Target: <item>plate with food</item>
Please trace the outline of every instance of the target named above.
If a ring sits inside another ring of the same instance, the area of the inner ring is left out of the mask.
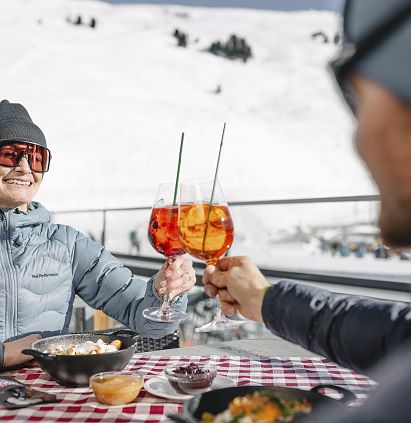
[[[167,366],[164,374],[147,380],[145,384],[145,389],[150,393],[154,395],[169,399],[184,400],[189,399],[198,394],[212,390],[235,386],[234,381],[226,376],[217,375],[216,367],[208,365],[198,365],[194,363],[190,363],[185,366]]]
[[[184,414],[169,417],[173,420],[181,422],[200,423],[260,423],[283,422],[311,422],[309,416],[318,406],[331,405],[338,409],[345,408],[344,403],[353,401],[357,398],[349,391],[341,387],[332,385],[319,385],[308,391],[290,388],[259,386],[246,386],[213,390],[194,397],[184,403]],[[325,388],[332,389],[343,396],[339,401],[321,394],[317,392]]]
[[[176,391],[171,385],[164,374],[159,376],[153,377],[147,380],[144,385],[145,390],[151,394],[162,398],[174,400],[183,401],[193,398],[193,396],[199,393],[194,391],[190,394],[184,394]],[[202,392],[208,391],[214,389],[220,389],[226,387],[232,387],[235,385],[233,380],[226,377],[217,375],[212,384],[212,385],[207,388],[198,390]]]

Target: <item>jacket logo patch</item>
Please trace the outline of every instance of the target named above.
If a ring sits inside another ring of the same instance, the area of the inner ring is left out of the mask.
[[[60,275],[57,273],[46,273],[42,274],[31,274],[32,278],[38,278],[53,277],[57,277]]]

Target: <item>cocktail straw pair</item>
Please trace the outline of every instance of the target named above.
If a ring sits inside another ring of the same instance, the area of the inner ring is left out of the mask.
[[[220,144],[217,162],[214,176],[212,189],[207,218],[206,225],[202,248],[204,251],[205,240],[206,240],[209,224],[210,217],[215,190],[220,161],[223,144],[226,126],[226,122],[224,122],[222,134]],[[181,137],[179,153],[177,172],[174,192],[173,205],[177,205],[176,200],[177,202],[177,193],[178,189],[180,172],[182,153],[184,142],[184,137],[186,133],[182,132]]]

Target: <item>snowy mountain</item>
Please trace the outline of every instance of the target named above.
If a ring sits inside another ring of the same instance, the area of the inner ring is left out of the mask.
[[[117,4],[88,0],[0,0],[0,97],[25,104],[33,119],[45,132],[53,156],[50,172],[46,175],[38,200],[52,210],[151,205],[158,183],[174,180],[181,132],[186,132],[181,179],[213,175],[223,123],[228,122],[220,170],[220,179],[228,201],[364,194],[373,194],[375,190],[352,147],[353,122],[335,92],[326,64],[338,48],[332,43],[324,44],[312,38],[314,32],[322,31],[332,41],[338,28],[338,15],[328,11],[285,12],[235,7],[219,8],[161,4]],[[233,249],[233,254],[250,254],[263,264],[324,268],[324,259],[312,256],[319,248],[277,245],[277,239],[293,239],[300,227],[371,222],[376,214],[375,205],[281,206],[273,208],[233,209],[237,237]],[[137,226],[143,239],[148,217],[145,213],[134,216],[119,213],[108,217],[110,248],[117,250],[127,245],[129,231]],[[226,41],[232,33],[245,38],[252,48],[253,58],[246,63],[215,56],[206,51],[213,41]],[[58,219],[99,235],[101,219],[90,214],[85,221]],[[188,34],[188,48],[177,47],[173,33],[176,28]],[[387,272],[385,262],[374,265],[377,273]],[[152,250],[144,239],[143,254],[153,254]],[[366,272],[370,263],[360,262]],[[89,25],[93,17],[96,23],[94,30]],[[408,273],[408,266],[402,265],[401,272]],[[349,265],[357,268],[360,261],[353,262]],[[80,17],[83,25],[73,25]]]
[[[2,40],[0,51],[1,97],[24,103],[46,135],[53,155],[52,167],[37,198],[53,209],[150,205],[158,182],[174,179],[180,133],[186,131],[186,144],[183,158],[182,179],[213,174],[223,122],[228,121],[220,177],[229,200],[262,199],[305,196],[372,193],[373,189],[352,149],[350,140],[352,129],[349,116],[336,96],[325,66],[337,47],[312,41],[311,34],[319,29],[332,37],[337,29],[338,17],[330,12],[280,12],[238,9],[193,8],[180,6],[138,5],[112,5],[99,1],[77,0],[1,0],[0,5],[0,36]],[[226,40],[232,32],[245,37],[252,47],[254,58],[246,64],[214,56],[204,51],[214,40]],[[178,48],[172,35],[175,27],[189,34],[189,48]],[[93,16],[97,22],[96,28],[70,24],[80,15],[86,24]],[[220,95],[213,94],[219,84],[223,88]]]

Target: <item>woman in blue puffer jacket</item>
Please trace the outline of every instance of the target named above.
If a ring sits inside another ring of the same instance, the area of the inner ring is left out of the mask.
[[[176,329],[177,323],[158,323],[146,320],[141,313],[146,308],[160,305],[161,296],[167,292],[175,299],[173,306],[185,310],[187,301],[185,292],[195,284],[195,276],[190,259],[179,258],[165,271],[165,267],[146,283],[136,277],[103,247],[72,227],[51,223],[49,213],[41,204],[31,201],[41,185],[44,173],[48,171],[51,156],[43,133],[32,121],[26,109],[21,105],[3,100],[0,104],[0,369],[26,362],[29,357],[20,354],[21,349],[29,347],[32,342],[43,336],[66,333],[70,321],[75,293],[95,309],[103,310],[107,314],[142,335],[153,338],[162,337]]]

